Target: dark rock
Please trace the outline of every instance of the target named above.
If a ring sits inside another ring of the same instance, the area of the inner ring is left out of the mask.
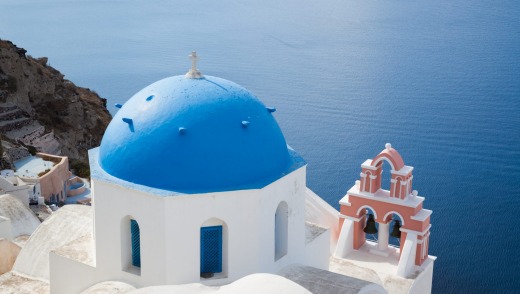
[[[0,40],[0,111],[4,113],[2,127],[3,132],[25,126],[29,123],[36,121],[45,127],[44,135],[54,130],[54,136],[60,145],[61,154],[83,162],[87,162],[87,150],[99,145],[105,130],[112,117],[106,107],[106,99],[102,98],[96,93],[88,89],[79,87],[70,81],[64,79],[64,75],[57,70],[48,65],[48,57],[43,57],[35,59],[28,55],[26,49],[18,47],[9,41]],[[21,118],[20,112],[13,112],[14,109],[20,109],[25,115]]]

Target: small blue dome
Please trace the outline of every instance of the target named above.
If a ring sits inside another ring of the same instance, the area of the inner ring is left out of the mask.
[[[183,76],[174,76],[153,83],[136,94],[122,106],[109,125],[102,140],[99,150],[99,164],[109,174],[122,180],[154,188],[185,193],[200,193],[243,189],[260,188],[290,172],[292,162],[285,139],[277,123],[269,110],[254,96],[244,88],[230,81],[209,76],[199,79],[190,79]]]

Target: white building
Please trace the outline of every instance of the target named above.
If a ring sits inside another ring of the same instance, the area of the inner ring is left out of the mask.
[[[0,195],[0,275],[12,269],[12,267],[21,249],[31,234],[37,229],[40,224],[39,220],[29,208],[20,201],[15,195],[6,194],[4,195]]]
[[[134,95],[115,116],[106,131],[100,147],[90,151],[94,216],[95,266],[81,275],[81,266],[64,258],[51,259],[51,280],[54,268],[61,273],[60,267],[77,268],[79,277],[89,276],[93,279],[51,281],[51,290],[56,293],[72,293],[98,282],[109,280],[122,281],[138,287],[199,282],[208,285],[224,285],[256,272],[275,273],[288,265],[297,263],[324,269],[328,268],[330,234],[327,229],[318,230],[305,222],[306,173],[304,160],[287,146],[283,135],[273,116],[274,109],[268,108],[244,88],[227,80],[198,74],[193,69],[185,76],[175,76],[156,82]],[[320,233],[306,239],[306,230],[313,230]]]
[[[367,278],[361,267],[332,257],[339,233],[339,213],[306,187],[306,163],[295,151],[289,148],[273,115],[274,108],[266,107],[252,94],[237,84],[220,78],[202,75],[195,67],[196,56],[192,53],[193,66],[186,75],[170,77],[154,83],[137,93],[123,105],[106,130],[101,146],[89,151],[92,185],[93,228],[91,233],[85,234],[73,241],[53,237],[54,247],[50,248],[49,267],[43,262],[30,268],[51,268],[49,272],[42,271],[36,284],[42,288],[41,280],[48,281],[51,293],[109,293],[123,284],[131,292],[136,287],[135,293],[170,293],[177,290],[187,293],[387,293],[373,277]],[[16,278],[16,272],[4,277],[0,276],[0,291]],[[431,276],[421,279],[421,289],[431,289]],[[44,240],[48,232],[36,230],[34,240]],[[362,274],[356,278],[349,277],[350,268]],[[17,260],[17,265],[29,265],[29,259]],[[401,294],[416,287],[398,288]],[[24,253],[25,247],[19,255],[30,256],[32,252]],[[32,276],[27,269],[25,276]],[[37,248],[33,243],[29,248]]]
[[[13,170],[2,170],[0,173],[0,195],[5,194],[9,194],[17,198],[21,202],[27,206],[29,206],[29,201],[35,198],[36,202],[41,195],[40,182],[32,183],[28,183],[23,180],[19,177],[15,175]]]

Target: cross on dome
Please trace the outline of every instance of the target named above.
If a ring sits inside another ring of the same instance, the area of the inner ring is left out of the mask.
[[[198,61],[198,57],[196,53],[196,51],[192,51],[192,52],[189,56],[192,61],[192,68],[190,69],[195,70],[196,70],[196,62]]]
[[[199,58],[196,52],[197,51],[192,51],[192,52],[189,56],[192,62],[192,66],[190,70],[186,73],[185,77],[191,79],[198,79],[203,78],[203,76],[200,71],[196,68],[197,62]]]

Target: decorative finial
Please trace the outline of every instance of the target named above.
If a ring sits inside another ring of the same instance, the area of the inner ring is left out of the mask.
[[[191,79],[198,79],[203,78],[203,76],[199,70],[196,67],[197,60],[199,59],[195,51],[192,51],[192,52],[189,56],[192,61],[192,66],[190,70],[186,73],[185,77]]]
[[[386,143],[385,146],[386,150],[390,150],[392,147],[390,143]]]

